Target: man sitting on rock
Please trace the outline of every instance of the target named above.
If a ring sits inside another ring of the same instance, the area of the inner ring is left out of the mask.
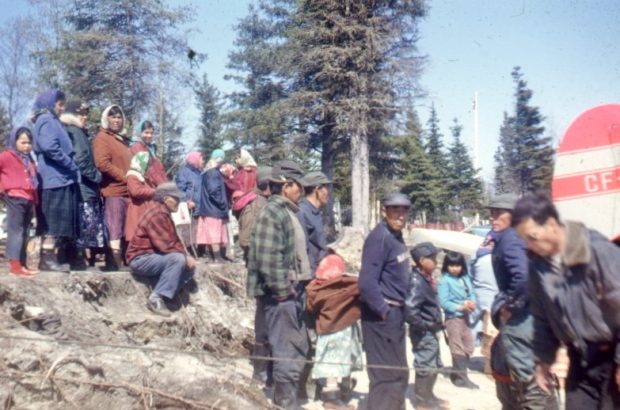
[[[135,275],[149,277],[158,277],[158,281],[147,302],[147,308],[158,315],[166,316],[170,314],[162,298],[172,299],[182,285],[191,279],[196,262],[191,256],[187,255],[185,247],[177,235],[171,213],[176,211],[183,194],[172,181],[158,185],[156,189],[152,206],[144,213],[128,246],[126,257],[130,268]]]

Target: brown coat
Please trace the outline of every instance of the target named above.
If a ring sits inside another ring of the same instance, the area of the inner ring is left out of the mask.
[[[250,236],[258,215],[267,203],[267,198],[262,195],[258,190],[254,190],[257,194],[255,199],[241,210],[239,217],[239,243],[242,248],[249,248]]]
[[[128,242],[132,239],[140,220],[151,206],[153,197],[155,192],[154,188],[148,185],[145,181],[141,180],[137,176],[130,173],[127,177],[127,184],[129,197],[130,199],[127,211],[125,225],[125,237]]]
[[[316,315],[316,330],[319,335],[334,333],[352,325],[360,319],[361,313],[357,276],[344,276],[326,281],[315,279],[306,287],[307,301],[306,310]]]
[[[131,160],[133,155],[129,148],[128,141],[121,137],[105,129],[101,129],[95,137],[93,141],[93,153],[96,166],[102,174],[102,181],[100,185],[102,195],[105,197],[120,196],[127,196],[127,188],[126,175],[129,169]]]

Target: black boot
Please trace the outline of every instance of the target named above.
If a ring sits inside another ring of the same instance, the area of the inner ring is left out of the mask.
[[[467,372],[467,367],[469,359],[466,356],[454,355],[452,356],[453,364],[453,368],[456,372],[452,374],[451,379],[454,385],[458,387],[462,387],[472,389],[479,389],[479,386],[471,381],[468,377]]]
[[[116,263],[116,262],[113,255],[113,251],[109,248],[105,248],[105,264],[103,268],[101,269],[105,272],[109,272],[118,271],[119,267]]]
[[[429,376],[430,380],[429,382],[430,390],[430,395],[436,406],[437,406],[441,409],[450,409],[450,402],[439,398],[434,394],[433,390],[438,374],[436,373]]]
[[[39,264],[39,270],[45,271],[70,272],[70,266],[67,264],[58,264],[57,257],[53,249],[41,249],[41,256]]]
[[[112,249],[112,255],[114,262],[117,267],[117,271],[124,271],[126,272],[130,270],[127,266],[124,265],[124,256],[122,250]]]
[[[350,376],[348,377],[344,377],[339,385],[340,389],[341,400],[347,404],[351,399],[355,388],[357,383],[356,379]]]
[[[84,250],[82,250],[75,248],[71,249],[67,249],[68,254],[69,262],[71,270],[76,271],[84,271],[88,270],[88,264],[86,263],[86,259]]]
[[[297,387],[295,383],[285,382],[275,382],[274,387],[274,394],[273,403],[278,406],[286,410],[299,410],[300,408],[297,401]]]

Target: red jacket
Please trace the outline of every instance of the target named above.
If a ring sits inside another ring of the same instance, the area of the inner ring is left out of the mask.
[[[152,206],[146,211],[140,221],[128,246],[126,257],[128,263],[134,258],[140,255],[158,253],[158,254],[179,253],[187,254],[185,249],[176,232],[173,220],[167,207],[162,202],[153,202]]]
[[[139,179],[136,175],[132,175],[130,170],[127,177],[127,184],[130,201],[127,210],[125,225],[125,237],[127,241],[131,240],[138,225],[141,218],[152,205],[152,199],[156,190],[146,182]]]
[[[0,153],[0,192],[15,196],[22,197],[37,203],[37,192],[32,180],[33,177],[36,177],[36,167],[34,161],[30,161],[29,167],[25,166],[21,158],[13,151],[8,149]]]

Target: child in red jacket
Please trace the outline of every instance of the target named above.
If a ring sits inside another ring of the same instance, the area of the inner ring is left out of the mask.
[[[32,150],[33,137],[29,129],[24,127],[18,127],[11,131],[8,148],[0,154],[0,190],[4,195],[7,211],[7,241],[5,255],[9,260],[10,266],[10,273],[22,276],[30,276],[35,274],[39,271],[25,267],[25,245],[33,213],[34,206],[37,201],[37,190],[38,182],[36,172],[36,166],[30,154]]]

